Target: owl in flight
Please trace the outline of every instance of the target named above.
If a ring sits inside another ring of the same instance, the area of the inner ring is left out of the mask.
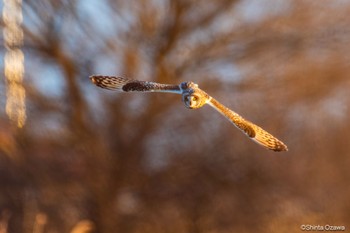
[[[198,85],[192,82],[183,82],[179,85],[166,84],[162,84],[154,82],[134,80],[116,76],[110,76],[94,75],[89,77],[96,86],[111,90],[116,90],[126,92],[162,92],[173,93],[182,95],[182,100],[187,108],[192,109],[197,109],[206,104],[212,107],[224,116],[251,139],[266,148],[275,151],[287,151],[288,149],[285,144],[258,126],[249,121],[248,121],[233,111],[223,105],[198,87]]]

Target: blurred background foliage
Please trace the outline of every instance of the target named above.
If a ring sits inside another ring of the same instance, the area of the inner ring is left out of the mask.
[[[132,0],[50,0],[44,1],[26,0],[22,2],[23,18],[25,68],[24,83],[26,98],[27,121],[23,129],[10,122],[5,112],[6,94],[6,80],[2,79],[0,88],[0,232],[143,232],[298,232],[301,224],[329,224],[350,226],[350,143],[349,105],[350,69],[350,1],[337,1],[221,0],[214,1],[194,0]],[[261,126],[285,142],[289,148],[288,153],[275,153],[264,149],[249,140],[221,116],[208,107],[197,110],[186,110],[179,96],[167,94],[126,94],[106,91],[93,86],[87,77],[92,74],[116,75],[165,83],[178,83],[191,80],[229,107]],[[5,49],[2,45],[0,52],[4,57]]]

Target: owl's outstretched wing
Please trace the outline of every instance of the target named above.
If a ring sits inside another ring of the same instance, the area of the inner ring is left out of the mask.
[[[191,82],[184,82],[179,85],[163,84],[152,82],[134,80],[116,76],[110,76],[94,75],[89,77],[96,86],[111,90],[117,90],[127,92],[164,92],[181,94],[186,107],[193,109],[199,108],[206,104],[208,104],[228,119],[238,128],[254,141],[270,150],[279,151],[287,151],[288,149],[285,144],[258,126],[246,120],[236,113],[223,105],[202,90],[195,84]]]
[[[180,85],[162,84],[154,82],[142,81],[128,79],[123,77],[115,76],[90,75],[90,80],[97,86],[105,89],[121,91],[128,92],[136,91],[137,92],[167,92],[171,93],[182,94],[182,92],[179,86]]]
[[[216,100],[214,98],[210,97],[207,103],[216,110],[223,115],[235,125],[239,129],[244,132],[247,136],[259,144],[271,150],[276,151],[287,151],[288,149],[286,145],[275,137],[258,126],[246,120],[238,114],[223,105]]]

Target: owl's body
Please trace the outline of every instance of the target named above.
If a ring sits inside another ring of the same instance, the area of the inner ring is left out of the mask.
[[[133,80],[121,77],[113,76],[105,76],[95,75],[90,77],[91,81],[96,85],[102,88],[127,92],[137,91],[138,92],[160,92],[182,94],[182,100],[187,108],[196,109],[208,104],[224,116],[251,139],[268,149],[275,151],[287,151],[288,149],[285,144],[258,126],[246,120],[238,114],[223,105],[218,101],[199,88],[198,85],[192,82],[182,82],[180,85],[164,84],[153,82]]]

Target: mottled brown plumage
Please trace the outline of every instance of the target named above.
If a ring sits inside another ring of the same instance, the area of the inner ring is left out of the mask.
[[[95,75],[90,77],[91,81],[96,85],[102,88],[127,92],[137,91],[138,92],[168,92],[182,95],[182,100],[187,108],[196,109],[208,104],[224,116],[239,129],[254,141],[268,149],[275,151],[287,151],[288,149],[285,144],[258,126],[249,121],[246,120],[238,114],[223,105],[198,87],[198,85],[192,82],[184,82],[179,85],[163,84],[152,82],[133,80],[121,77],[113,76],[107,76]]]

